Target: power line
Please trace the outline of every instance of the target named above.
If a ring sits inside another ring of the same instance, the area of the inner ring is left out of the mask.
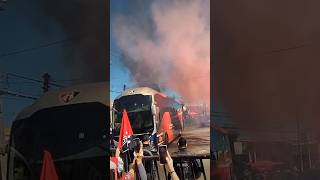
[[[3,97],[3,99],[12,100],[19,101],[24,100],[29,101],[31,100],[26,98],[12,97]],[[34,100],[33,98],[32,100]]]
[[[40,83],[42,84],[43,82],[44,81],[32,78],[25,76],[12,73],[7,73],[7,77],[10,76],[11,76],[27,80],[35,82]],[[49,84],[53,86],[59,87],[63,87],[63,86],[59,84],[53,83],[50,82]]]
[[[8,95],[21,98],[31,99],[35,100],[39,98],[37,97],[36,97],[24,94],[17,92],[10,91],[6,90],[0,89],[0,95]]]
[[[310,46],[314,45],[314,43],[310,42],[304,42],[306,43],[296,44],[298,45],[293,45],[288,47],[276,49],[263,52],[254,52],[250,54],[250,53],[246,55],[241,55],[237,57],[241,57],[244,58],[242,57],[258,56],[262,56],[275,54],[283,52],[285,52],[293,50],[299,49]],[[231,54],[230,54],[231,56],[233,55]]]
[[[19,54],[23,53],[37,50],[41,48],[45,48],[56,45],[65,43],[66,42],[71,40],[69,39],[65,39],[63,40],[56,41],[49,43],[45,44],[35,47],[27,48],[19,50],[17,50],[6,53],[1,54],[0,57],[1,58],[5,57]]]
[[[37,46],[29,48],[19,49],[21,50],[16,50],[6,53],[4,53],[0,54],[0,58],[1,58],[5,57],[19,54],[28,52],[37,50],[43,48],[45,48],[57,45],[66,43],[67,42],[76,40],[81,39],[87,36],[83,35],[78,35],[80,36],[76,36],[67,38],[64,39],[51,42]]]
[[[305,44],[295,45],[290,47],[277,49],[276,50],[272,50],[264,53],[265,54],[271,54],[278,53],[280,52],[293,50],[298,49],[305,47],[306,47],[312,43],[307,43]]]
[[[52,80],[52,82],[59,83],[65,83],[69,84],[72,83],[70,84],[77,83],[78,83],[86,81],[86,79],[67,79],[63,80]]]

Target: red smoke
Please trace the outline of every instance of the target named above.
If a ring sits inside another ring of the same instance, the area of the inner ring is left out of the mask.
[[[187,101],[193,103],[205,102],[209,104],[210,94],[210,35],[209,10],[210,0],[203,0],[193,1],[185,0],[183,1],[156,1],[151,4],[151,20],[149,24],[152,28],[151,33],[147,31],[135,17],[118,15],[113,22],[113,29],[118,45],[122,50],[126,56],[130,57],[130,60],[126,59],[123,64],[129,69],[134,80],[138,83],[146,82],[159,84],[176,92],[180,95]]]

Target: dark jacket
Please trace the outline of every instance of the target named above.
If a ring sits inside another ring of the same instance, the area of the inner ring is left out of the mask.
[[[153,180],[154,178],[155,173],[154,170],[154,164],[156,164],[156,160],[151,160],[145,161],[145,160],[143,161],[146,171],[148,180]],[[144,152],[144,156],[150,156],[154,155],[152,151],[153,149],[148,145],[143,145],[143,149],[148,151],[149,152],[148,154],[145,150]]]
[[[200,160],[198,159],[194,159],[178,158],[174,158],[173,162],[175,170],[180,179],[191,180],[192,180],[199,178],[201,175],[201,170]],[[179,151],[175,152],[171,155],[176,156],[182,155],[180,156],[191,155],[195,155],[192,153],[185,148],[183,149],[179,149]]]

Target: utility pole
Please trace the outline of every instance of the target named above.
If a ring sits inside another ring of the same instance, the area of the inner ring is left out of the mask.
[[[43,80],[43,87],[42,88],[44,93],[48,91],[50,87],[49,84],[50,84],[51,76],[47,73],[46,73],[42,76]]]

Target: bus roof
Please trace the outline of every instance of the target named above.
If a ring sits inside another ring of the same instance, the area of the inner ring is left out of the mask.
[[[165,97],[167,96],[162,93],[160,93],[160,92],[148,87],[139,87],[135,88],[130,88],[124,91],[118,96],[115,99],[115,100],[121,98],[123,96],[125,96],[137,94],[148,95],[152,95],[159,94],[164,96]]]
[[[34,102],[34,103],[23,110],[17,115],[16,119],[23,119],[29,117],[36,112],[40,110],[53,107],[84,103],[93,102],[99,102],[109,107],[110,102],[108,93],[109,91],[109,84],[106,82],[100,82],[98,83],[93,83],[77,85],[64,88],[57,90],[50,91],[46,93],[41,97]]]

